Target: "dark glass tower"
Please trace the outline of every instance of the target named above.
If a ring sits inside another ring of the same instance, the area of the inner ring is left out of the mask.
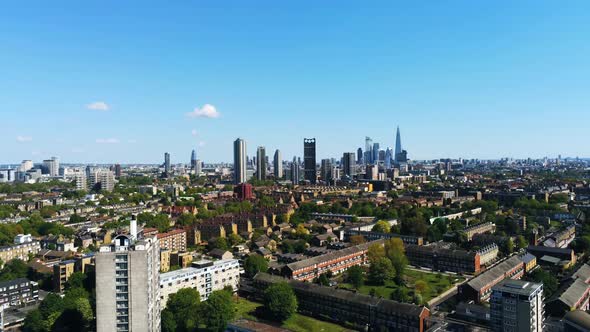
[[[314,138],[308,139],[304,137],[304,179],[311,184],[316,184],[317,180],[316,167],[317,163],[316,162],[316,139]]]

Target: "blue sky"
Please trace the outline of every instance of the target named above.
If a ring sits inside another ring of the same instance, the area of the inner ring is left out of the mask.
[[[16,2],[0,7],[0,143],[0,164],[58,156],[65,162],[162,162],[165,150],[171,153],[173,162],[188,162],[192,148],[197,147],[199,157],[207,162],[232,160],[232,142],[237,136],[246,139],[250,156],[258,145],[265,145],[270,155],[278,147],[286,160],[302,154],[303,137],[317,137],[318,158],[335,157],[364,145],[364,136],[370,136],[384,147],[394,147],[395,127],[400,125],[403,143],[412,159],[451,157],[476,158],[567,156],[590,157],[590,42],[590,4],[586,1],[487,1],[371,2],[347,1],[176,1],[164,3],[120,1]]]

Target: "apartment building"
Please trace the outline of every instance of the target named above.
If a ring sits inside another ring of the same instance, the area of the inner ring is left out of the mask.
[[[336,274],[346,271],[349,267],[357,265],[363,265],[367,263],[367,253],[369,246],[375,243],[383,244],[383,240],[376,240],[378,241],[369,242],[314,257],[285,265],[280,273],[285,277],[297,280],[312,280],[320,275],[329,271]]]
[[[406,245],[406,255],[411,265],[429,268],[436,271],[445,271],[461,273],[478,273],[480,270],[480,257],[479,253],[458,249],[451,249],[435,245],[424,246],[412,245]]]
[[[488,245],[481,248],[476,251],[479,254],[480,258],[480,265],[488,266],[489,265],[495,261],[496,261],[499,251],[498,245],[494,243],[489,245]]]
[[[405,245],[416,245],[420,246],[424,244],[423,237],[414,236],[397,234],[391,233],[382,233],[369,231],[365,231],[357,229],[348,229],[344,231],[344,236],[345,240],[349,240],[351,236],[360,235],[364,237],[368,241],[373,241],[382,239],[400,238]]]
[[[65,260],[53,265],[53,275],[54,291],[60,293],[61,293],[65,290],[65,286],[71,275],[75,272],[75,268],[76,262],[75,260]]]
[[[492,294],[490,300],[490,304],[491,308],[490,313],[493,331],[501,332],[505,331],[524,332],[542,332],[544,328],[543,284],[517,280],[504,280],[492,288]]]
[[[160,244],[160,248],[164,248],[173,251],[185,251],[187,247],[187,238],[185,230],[181,229],[176,229],[169,232],[157,234],[158,239]]]
[[[0,307],[8,308],[9,307],[17,307],[26,305],[32,303],[37,302],[39,298],[38,289],[38,283],[29,280],[25,278],[18,278],[10,281],[0,282]]]
[[[96,256],[96,310],[97,332],[107,332],[118,331],[123,332],[132,331],[159,332],[161,328],[160,315],[160,289],[159,285],[160,255],[160,250],[157,237],[145,238],[137,241],[135,234],[126,235],[122,234],[115,237],[112,244],[102,246]],[[137,228],[132,225],[131,229]]]
[[[239,262],[235,259],[228,259],[215,261],[203,260],[195,262],[189,267],[178,270],[160,274],[160,297],[163,310],[170,295],[175,293],[184,288],[189,288],[196,289],[201,296],[202,301],[206,300],[213,291],[220,290],[229,285],[236,292],[239,284]]]
[[[30,254],[35,255],[41,250],[40,242],[36,241],[30,241],[32,242],[21,243],[8,246],[0,247],[0,260],[5,263],[11,260],[15,259],[19,259],[24,261],[28,261]]]
[[[495,224],[491,222],[484,222],[467,227],[463,230],[467,237],[467,241],[472,241],[474,235],[486,233],[493,233],[495,230]]]
[[[411,304],[401,303],[386,299],[357,293],[351,291],[322,286],[312,283],[293,280],[287,280],[278,276],[274,276],[264,273],[259,273],[254,278],[255,296],[260,296],[267,287],[275,283],[287,281],[293,289],[298,300],[298,311],[304,314],[319,317],[327,317],[335,321],[352,323],[363,330],[367,329],[377,331],[385,330],[392,331],[423,332],[428,328],[426,320],[431,314],[428,308]]]
[[[525,269],[523,261],[517,256],[513,256],[485,271],[479,275],[458,287],[458,294],[461,299],[468,301],[472,300],[478,303],[487,301],[492,293],[492,287],[499,283],[505,279],[520,279],[524,274]]]

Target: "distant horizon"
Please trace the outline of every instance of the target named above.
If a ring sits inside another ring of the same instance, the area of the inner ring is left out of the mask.
[[[43,160],[53,157],[57,157],[61,165],[75,166],[78,165],[87,165],[108,166],[116,164],[119,164],[123,166],[158,166],[163,164],[163,157],[161,162],[114,162],[80,162],[64,161],[58,156],[50,156],[48,157],[37,160],[33,159],[22,159],[25,160],[32,160],[34,164],[42,164]],[[545,156],[541,157],[511,157],[489,158],[445,157],[420,159],[410,159],[410,162],[426,162],[436,160],[447,159],[456,160],[463,159],[463,161],[477,160],[480,161],[499,161],[508,158],[512,160],[526,160],[530,158],[532,160],[543,160]],[[577,157],[565,156],[561,155],[561,160],[574,160],[578,159],[582,161],[590,161],[590,157]],[[209,161],[198,159],[205,164],[233,164],[233,161]],[[16,167],[20,165],[20,162],[14,162],[12,163],[0,163],[0,168],[7,167]],[[174,162],[173,155],[171,155],[171,165],[177,165],[179,164],[190,165],[190,160],[183,162]],[[321,159],[327,159],[334,158],[339,161],[339,157],[327,157],[325,158],[317,158],[317,164],[320,164]],[[283,162],[291,162],[292,157],[288,158],[283,157]],[[556,160],[558,156],[553,157],[547,156],[547,160]],[[248,153],[248,158],[256,157],[249,154]],[[299,156],[294,156],[303,158],[303,153]],[[268,156],[271,161],[273,156]]]
[[[401,128],[402,145],[411,160],[426,160],[437,156],[489,160],[515,156],[590,156],[590,96],[590,45],[589,2],[573,1],[567,4],[509,2],[480,3],[458,0],[448,3],[338,2],[338,6],[307,1],[216,4],[197,2],[147,6],[141,2],[74,3],[60,6],[45,1],[34,5],[16,2],[5,4],[0,30],[5,31],[1,55],[0,105],[3,127],[0,133],[0,163],[12,163],[24,159],[42,160],[54,155],[65,161],[92,163],[159,163],[167,150],[175,163],[189,161],[191,149],[196,148],[198,158],[209,162],[232,161],[232,142],[237,136],[246,139],[250,157],[260,145],[272,152],[278,147],[286,160],[303,154],[303,137],[317,138],[317,159],[336,157],[364,146],[364,136],[370,136],[384,148],[394,148],[396,126]]]

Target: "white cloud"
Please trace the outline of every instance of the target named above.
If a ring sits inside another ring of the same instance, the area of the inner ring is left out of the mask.
[[[101,144],[116,144],[120,142],[119,139],[113,138],[98,138],[97,140],[96,138],[96,143]]]
[[[213,105],[209,104],[205,104],[200,108],[196,107],[192,112],[186,113],[187,116],[194,118],[199,117],[213,118],[217,118],[221,115],[220,114]]]
[[[204,141],[200,141],[199,143],[199,147],[202,147],[206,145],[206,142]]]
[[[20,135],[16,137],[17,142],[23,143],[24,142],[30,142],[32,141],[32,137],[30,136],[20,136]]]
[[[102,111],[106,111],[110,110],[110,106],[104,102],[100,101],[96,101],[98,102],[89,103],[91,104],[86,105],[87,109],[91,110]]]
[[[193,129],[191,132],[192,136],[196,136],[194,137],[198,136],[198,133],[196,129]]]

